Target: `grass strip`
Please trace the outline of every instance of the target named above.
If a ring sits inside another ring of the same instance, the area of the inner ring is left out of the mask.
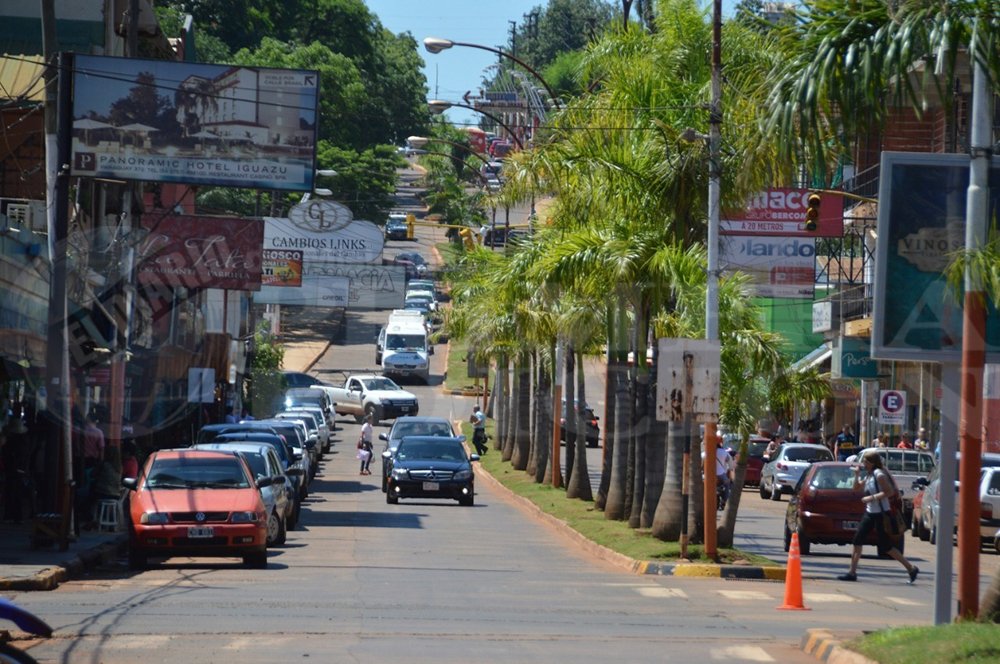
[[[966,664],[983,664],[1000,662],[1000,625],[980,623],[963,622],[936,626],[920,626],[896,628],[870,633],[848,643],[847,647],[883,664],[908,664],[916,662],[933,662],[937,664],[959,663]]]

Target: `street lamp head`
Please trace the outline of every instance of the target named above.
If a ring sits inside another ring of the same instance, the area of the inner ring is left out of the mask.
[[[428,108],[432,114],[439,115],[447,110],[452,107],[452,104],[446,101],[440,100],[430,100],[428,103]]]
[[[423,41],[426,50],[434,55],[444,50],[451,48],[455,43],[450,40],[432,37],[426,37]]]
[[[331,169],[321,169],[316,171],[316,174],[320,176],[329,177],[338,176],[338,171]]]
[[[427,145],[431,141],[428,138],[420,136],[409,136],[406,140],[411,147],[419,149]]]
[[[706,141],[710,138],[708,135],[697,132],[692,128],[688,127],[680,134],[679,138],[684,141],[689,142],[702,141]]]
[[[325,188],[314,188],[313,193],[319,196],[332,196],[333,194],[332,190]]]

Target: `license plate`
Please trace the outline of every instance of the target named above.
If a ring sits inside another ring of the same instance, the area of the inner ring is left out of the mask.
[[[399,408],[401,412],[407,412],[411,409],[407,406],[403,406]]]
[[[842,525],[845,530],[857,530],[859,526],[859,521],[844,521]]]
[[[439,491],[439,482],[423,482],[423,491]]]
[[[188,538],[210,538],[214,536],[214,529],[211,527],[188,527]]]

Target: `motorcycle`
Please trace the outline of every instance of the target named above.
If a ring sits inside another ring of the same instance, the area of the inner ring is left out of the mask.
[[[52,628],[41,619],[30,612],[3,598],[0,598],[0,619],[10,620],[21,630],[30,634],[47,638],[52,635]],[[0,630],[0,655],[0,664],[37,664],[36,660],[26,653],[12,645],[6,632]]]

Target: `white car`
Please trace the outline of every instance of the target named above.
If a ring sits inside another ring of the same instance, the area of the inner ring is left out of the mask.
[[[835,461],[832,453],[825,445],[806,443],[786,443],[780,446],[775,456],[762,468],[759,489],[760,498],[780,501],[782,493],[792,494],[794,489],[803,473],[811,464],[822,461]]]

